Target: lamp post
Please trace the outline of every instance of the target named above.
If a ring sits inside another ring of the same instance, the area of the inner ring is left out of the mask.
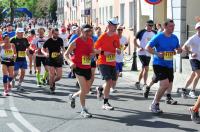
[[[133,23],[134,22],[133,34],[135,37],[137,30],[136,28],[137,24],[137,0],[134,0],[133,6],[134,10],[134,19]],[[131,70],[132,71],[137,71],[138,70],[137,67],[137,57],[136,48],[134,45],[133,59]]]

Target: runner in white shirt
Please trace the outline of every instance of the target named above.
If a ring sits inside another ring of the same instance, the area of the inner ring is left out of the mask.
[[[69,44],[68,45],[68,41],[66,40],[68,40],[68,36],[69,36],[66,32],[66,28],[63,27],[61,30],[61,34],[59,34],[59,37],[63,39],[65,49],[67,49]]]
[[[148,20],[146,23],[146,28],[142,30],[137,33],[135,38],[134,39],[134,44],[138,49],[138,55],[140,60],[142,64],[142,70],[141,70],[139,75],[138,80],[135,85],[137,89],[140,89],[141,90],[140,86],[140,82],[142,79],[143,77],[144,82],[144,86],[148,85],[147,84],[148,73],[150,60],[151,60],[151,56],[150,53],[148,53],[145,49],[145,48],[147,44],[156,33],[156,31],[152,30],[154,23],[152,20]],[[137,39],[141,40],[140,41],[140,43],[137,43]]]
[[[113,82],[113,85],[111,89],[110,88],[110,92],[117,92],[116,88],[115,90],[117,79],[118,81],[118,77],[120,76],[120,73],[122,76],[123,66],[123,59],[124,55],[123,51],[127,48],[128,44],[128,42],[126,38],[127,37],[122,36],[122,35],[124,28],[122,25],[119,25],[117,29],[117,32],[120,38],[120,45],[121,53],[116,53],[116,70],[117,74],[116,77],[116,81]]]
[[[189,58],[190,58],[190,62],[192,69],[193,72],[191,74],[187,81],[185,86],[182,90],[182,97],[185,98],[187,97],[187,93],[186,90],[190,85],[193,82],[192,90],[190,91],[189,96],[192,98],[197,98],[197,95],[196,97],[195,92],[196,86],[199,80],[200,76],[200,22],[198,22],[195,27],[195,28],[197,31],[197,33],[195,34],[187,40],[183,47],[183,51],[184,50],[190,53]]]

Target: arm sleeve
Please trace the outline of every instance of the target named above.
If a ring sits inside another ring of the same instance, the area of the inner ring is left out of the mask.
[[[43,48],[47,48],[47,47],[49,41],[48,40],[44,43]]]

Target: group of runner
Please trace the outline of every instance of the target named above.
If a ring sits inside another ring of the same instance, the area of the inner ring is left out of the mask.
[[[122,35],[124,28],[115,18],[107,20],[107,30],[101,34],[101,27],[94,28],[88,24],[85,24],[79,27],[76,25],[71,26],[71,35],[64,26],[62,27],[60,35],[57,28],[50,29],[48,35],[45,34],[45,28],[40,28],[36,31],[31,29],[31,34],[28,38],[23,37],[24,30],[21,28],[17,28],[15,33],[12,30],[12,25],[7,25],[7,31],[3,33],[2,37],[3,39],[0,49],[3,77],[4,91],[3,95],[7,96],[12,87],[15,87],[16,78],[19,74],[17,88],[19,92],[24,91],[22,85],[27,67],[26,55],[29,55],[30,69],[29,73],[32,74],[32,61],[36,65],[34,66],[37,84],[38,87],[49,84],[49,89],[51,94],[55,94],[56,84],[54,84],[62,78],[62,66],[65,59],[71,70],[71,74],[74,74],[81,89],[77,92],[69,95],[71,108],[75,108],[76,101],[76,97],[80,97],[81,111],[81,116],[88,118],[92,117],[92,114],[88,112],[85,103],[86,95],[90,92],[94,79],[95,73],[95,69],[97,66],[105,83],[103,85],[96,88],[97,94],[97,98],[103,99],[103,103],[102,108],[105,110],[114,110],[114,108],[109,101],[110,89],[112,92],[116,91],[116,84],[118,77],[122,75],[123,59],[123,52],[128,45],[127,39]],[[134,44],[138,49],[139,58],[142,64],[142,69],[139,75],[138,81],[135,84],[138,89],[141,89],[141,80],[144,79],[144,97],[148,98],[150,87],[155,83],[159,81],[160,85],[151,104],[150,109],[153,113],[162,113],[159,104],[161,97],[166,93],[166,103],[176,105],[177,101],[173,100],[171,96],[172,87],[174,75],[173,68],[173,56],[182,52],[183,50],[190,53],[190,61],[193,71],[185,86],[182,90],[182,97],[187,98],[186,88],[193,82],[193,88],[189,94],[191,98],[196,98],[194,91],[200,76],[199,42],[200,38],[200,23],[197,23],[195,28],[198,32],[186,42],[182,48],[180,47],[178,38],[173,33],[175,27],[173,20],[169,19],[164,22],[163,26],[164,30],[159,30],[159,33],[152,29],[154,24],[152,20],[147,21],[145,29],[138,32],[134,40]],[[200,106],[200,96],[194,107],[190,107],[191,116],[192,120],[197,123],[200,123],[200,119],[198,110]],[[147,83],[149,65],[151,58],[151,53],[153,56],[153,64],[154,76],[150,84]],[[44,72],[42,77],[41,75],[41,66],[44,65]]]

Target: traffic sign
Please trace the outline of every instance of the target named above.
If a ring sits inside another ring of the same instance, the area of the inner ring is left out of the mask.
[[[154,5],[158,4],[163,0],[144,0],[148,3]]]

